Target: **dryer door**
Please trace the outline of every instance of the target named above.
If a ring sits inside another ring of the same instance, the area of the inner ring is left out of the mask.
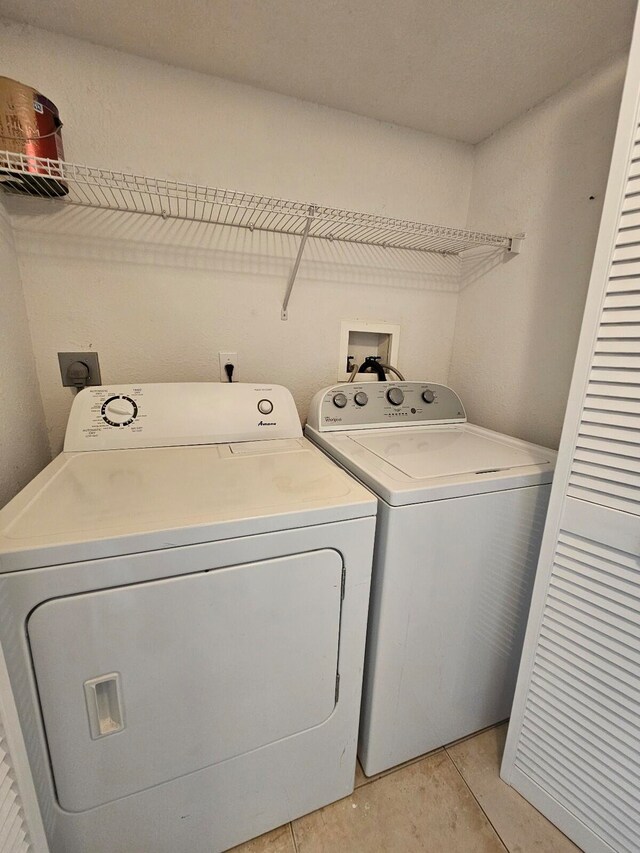
[[[334,550],[319,551],[51,600],[36,608],[28,621],[28,631],[58,799],[64,810],[82,811],[222,761],[321,724],[332,714],[335,704],[341,604],[342,557]]]

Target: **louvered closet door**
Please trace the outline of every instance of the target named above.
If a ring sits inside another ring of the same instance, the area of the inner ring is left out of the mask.
[[[632,162],[632,173],[627,182],[627,193],[621,218],[590,370],[587,389],[567,492],[570,496],[638,515],[640,511],[640,137],[632,152],[638,160]]]
[[[504,778],[587,852],[640,853],[640,110],[640,46],[637,21],[584,321],[550,504],[502,771]]]
[[[3,654],[0,648],[0,853],[47,853],[48,849],[36,800],[16,711],[10,687]]]

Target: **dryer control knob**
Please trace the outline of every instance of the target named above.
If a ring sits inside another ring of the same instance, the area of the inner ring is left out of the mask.
[[[401,405],[404,401],[404,393],[399,387],[393,387],[388,390],[386,395],[388,400],[392,405],[397,406]]]
[[[426,389],[422,394],[422,398],[424,402],[429,404],[434,402],[435,396],[432,390]]]
[[[130,425],[135,419],[138,413],[138,408],[136,403],[131,397],[123,395],[118,395],[109,398],[104,402],[101,408],[101,413],[103,421],[111,426],[118,427],[122,427]]]
[[[347,398],[345,394],[338,392],[333,397],[333,402],[336,407],[340,408],[344,408],[347,404]]]
[[[362,391],[358,391],[354,396],[354,400],[357,405],[361,407],[366,405],[368,402],[368,395]]]

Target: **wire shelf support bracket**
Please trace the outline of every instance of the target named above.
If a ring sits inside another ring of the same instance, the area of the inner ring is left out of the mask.
[[[283,321],[288,318],[288,306],[308,237],[343,242],[456,256],[469,249],[487,247],[516,254],[520,252],[524,235],[509,236],[429,224],[301,202],[165,179],[154,178],[0,150],[0,186],[6,193],[49,199],[52,206],[70,204],[93,208],[154,215],[167,219],[178,219],[278,233],[301,238],[296,258],[288,280],[281,313]]]
[[[288,318],[288,305],[303,254],[305,246],[314,217],[316,209],[316,205],[309,205],[307,219],[301,239],[294,265],[290,274],[284,299],[281,314],[281,319],[285,322]]]

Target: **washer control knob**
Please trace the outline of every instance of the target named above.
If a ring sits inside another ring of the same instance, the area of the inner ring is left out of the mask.
[[[392,387],[386,392],[387,399],[392,405],[397,406],[401,405],[404,401],[404,393],[400,388],[396,387]]]
[[[422,394],[422,398],[425,403],[429,404],[434,402],[435,396],[432,390],[429,389],[425,389]]]
[[[273,405],[271,401],[267,399],[261,399],[257,405],[258,410],[261,414],[266,415],[270,414],[273,410]]]
[[[368,402],[368,395],[363,391],[358,391],[354,396],[354,400],[357,405],[361,407],[365,406]]]
[[[333,403],[336,407],[340,408],[344,408],[347,404],[347,398],[344,393],[338,392],[333,397]]]

